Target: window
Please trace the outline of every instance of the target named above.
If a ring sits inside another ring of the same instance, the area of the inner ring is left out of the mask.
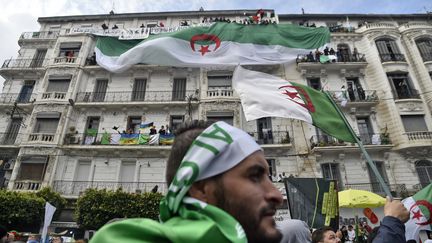
[[[17,178],[19,180],[25,180],[42,181],[44,176],[47,164],[48,157],[27,157],[29,158],[24,158],[22,159]]]
[[[261,118],[257,120],[258,144],[273,144],[273,133],[272,128],[271,117],[267,117],[265,118]]]
[[[417,171],[419,177],[420,183],[423,188],[430,184],[432,181],[432,162],[427,160],[420,160],[415,163],[415,167]]]
[[[27,80],[22,87],[18,98],[17,101],[19,103],[28,103],[30,100],[31,96],[35,83],[35,81],[31,80]]]
[[[35,127],[34,128],[34,133],[47,133],[52,134],[56,133],[57,128],[60,116],[60,112],[41,112],[37,114]]]
[[[375,175],[375,174],[367,162],[367,166],[371,184],[371,188],[373,192],[378,193],[383,193],[384,191],[379,182],[378,179]],[[379,173],[384,180],[385,183],[388,184],[388,180],[384,165],[384,162],[380,161],[373,161],[377,168]]]
[[[219,121],[223,121],[231,125],[233,125],[233,118],[234,114],[233,111],[210,111],[208,112],[207,113],[207,120],[216,122]]]
[[[61,43],[60,46],[59,57],[68,57],[73,58],[77,57],[80,51],[81,46],[81,42],[70,42],[66,43]]]
[[[106,92],[108,84],[108,80],[106,79],[97,79],[95,85],[93,98],[93,102],[102,102],[105,100]]]
[[[170,127],[171,133],[174,133],[178,126],[183,123],[184,119],[184,116],[171,116],[170,119]]]
[[[209,75],[208,78],[208,89],[210,90],[214,89],[231,90],[232,88],[232,76],[230,75]]]
[[[319,90],[321,90],[321,87],[320,78],[309,78],[308,81],[308,85],[314,89]]]
[[[47,54],[47,49],[37,49],[34,57],[31,64],[31,67],[42,67],[45,58],[46,52]]]
[[[432,39],[428,38],[422,38],[417,40],[416,39],[416,43],[420,53],[424,62],[428,61],[432,61]]]
[[[363,144],[367,145],[372,143],[372,139],[373,131],[370,121],[369,117],[364,117],[362,118],[357,118],[357,122],[359,133],[360,140],[361,140]]]
[[[18,133],[21,127],[22,123],[22,118],[12,118],[11,122],[10,123],[6,134],[4,134],[4,138],[3,139],[2,144],[14,144],[18,135]]]
[[[64,79],[58,78],[60,79],[50,78],[46,92],[60,92],[65,93],[68,91],[70,82],[70,78]]]
[[[132,101],[144,101],[145,97],[146,85],[147,80],[145,79],[135,79],[132,94]]]
[[[267,162],[269,167],[269,174],[270,172],[269,177],[270,177],[272,181],[276,182],[278,180],[277,176],[276,167],[275,159],[266,159]]]
[[[335,163],[325,163],[321,165],[323,177],[324,179],[333,180],[337,180],[339,184],[340,188],[342,186],[341,184],[342,182],[339,168],[339,164]]]
[[[121,164],[120,171],[120,175],[119,182],[133,182],[135,175],[136,162],[134,161],[122,161]],[[128,185],[123,185],[126,186]]]
[[[349,47],[348,44],[342,43],[337,45],[338,57],[338,61],[343,62],[347,62],[351,61],[351,52]]]
[[[149,28],[157,27],[158,23],[159,22],[153,21],[151,22],[147,22],[147,23],[146,27]]]
[[[366,100],[366,94],[360,83],[358,78],[356,77],[352,78],[347,78],[347,90],[350,101],[361,101]]]
[[[397,45],[396,41],[388,38],[381,38],[376,41],[376,45],[382,62],[393,61],[405,61],[404,55],[400,53],[399,49]]]
[[[186,96],[186,78],[175,78],[173,82],[173,86],[172,99],[174,101],[184,101]]]
[[[132,116],[128,117],[127,131],[133,133],[139,133],[140,126],[141,122],[141,116]]]
[[[77,166],[75,177],[75,181],[82,182],[87,182],[89,179],[90,172],[91,166],[91,161],[85,161],[79,160]]]
[[[419,96],[417,90],[411,88],[411,84],[409,81],[408,74],[406,73],[387,73],[387,76],[389,80],[391,88],[392,88],[393,95],[395,99],[402,99],[419,98]]]
[[[424,131],[428,131],[428,130],[424,117],[424,115],[401,115],[401,117],[405,130],[405,132],[413,132]]]

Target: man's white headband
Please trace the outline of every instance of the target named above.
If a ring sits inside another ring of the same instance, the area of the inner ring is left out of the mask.
[[[261,148],[249,134],[224,122],[220,121],[213,124],[202,132],[193,142],[182,161],[178,170],[168,190],[166,197],[169,209],[175,215],[181,202],[191,186],[194,182],[215,176],[229,170],[238,164],[255,151],[261,150]]]

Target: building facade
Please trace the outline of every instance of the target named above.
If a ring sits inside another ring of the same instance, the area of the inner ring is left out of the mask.
[[[231,80],[233,68],[181,68],[139,64],[122,73],[110,73],[97,65],[94,58],[95,33],[121,36],[125,38],[179,29],[223,19],[242,23],[247,15],[255,15],[256,11],[246,10],[226,11],[198,11],[47,17],[39,18],[40,30],[23,33],[18,40],[20,51],[16,58],[4,61],[0,73],[6,79],[0,98],[0,186],[12,190],[34,191],[49,185],[68,199],[75,199],[87,188],[123,189],[135,193],[149,191],[158,185],[158,191],[165,192],[165,168],[171,145],[165,145],[162,135],[157,142],[143,141],[133,135],[144,131],[139,125],[153,123],[157,130],[163,126],[172,132],[182,122],[193,119],[223,120],[250,133],[263,148],[270,167],[271,178],[283,192],[283,185],[279,182],[281,177],[321,177],[338,180],[340,189],[352,188],[384,193],[360,151],[354,144],[342,142],[301,121],[278,118],[265,118],[246,122],[238,96],[232,88]],[[310,27],[327,25],[332,32],[331,41],[328,45],[329,55],[335,57],[333,62],[321,64],[314,53],[299,53],[295,62],[280,65],[256,66],[253,69],[331,92],[362,141],[392,192],[400,196],[411,194],[432,181],[432,23],[428,14],[400,15],[280,14],[276,17],[273,10],[265,10],[267,17],[279,23],[291,23]],[[124,133],[136,140],[121,143]]]

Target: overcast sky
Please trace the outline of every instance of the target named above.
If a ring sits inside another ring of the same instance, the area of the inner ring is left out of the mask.
[[[107,13],[112,9],[117,13],[168,11],[198,10],[201,6],[206,10],[241,9],[257,9],[261,8],[274,9],[278,14],[287,13],[300,13],[303,7],[306,13],[385,13],[389,14],[404,13],[425,13],[426,11],[432,11],[432,0],[426,0],[313,0],[266,0],[268,1],[256,0],[241,1],[233,0],[159,0],[155,1],[145,0],[0,0],[0,6],[1,10],[0,19],[0,65],[7,59],[17,57],[18,46],[17,42],[19,37],[22,32],[31,31],[37,31],[39,27],[37,20],[38,17],[47,16],[55,16],[89,14],[102,14]],[[2,90],[3,84],[3,80],[0,76],[0,90]]]

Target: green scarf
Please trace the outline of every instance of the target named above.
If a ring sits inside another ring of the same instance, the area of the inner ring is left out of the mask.
[[[162,200],[160,206],[160,217],[161,223],[148,219],[130,219],[106,225],[98,231],[92,239],[90,243],[128,242],[126,243],[159,242],[191,243],[198,242],[224,242],[243,243],[247,242],[246,236],[242,227],[231,215],[216,207],[186,195],[191,185],[197,181],[215,176],[231,169],[252,153],[261,149],[250,135],[239,129],[222,122],[217,122],[206,129],[195,139],[182,161],[170,186],[167,194]]]

